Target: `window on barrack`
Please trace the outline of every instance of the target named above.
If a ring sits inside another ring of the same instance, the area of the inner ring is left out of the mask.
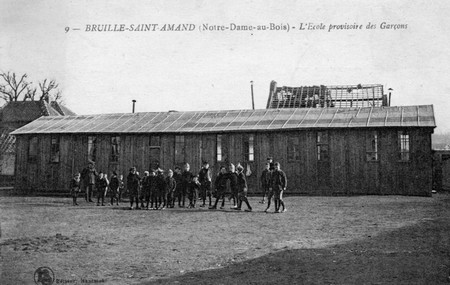
[[[119,161],[120,151],[120,136],[112,136],[111,139],[111,162],[117,162]]]
[[[51,151],[50,162],[55,163],[59,163],[60,161],[60,141],[59,137],[52,137],[51,140]]]
[[[400,131],[398,132],[399,152],[399,157],[400,161],[409,161],[410,159],[410,138],[409,134],[405,131]]]

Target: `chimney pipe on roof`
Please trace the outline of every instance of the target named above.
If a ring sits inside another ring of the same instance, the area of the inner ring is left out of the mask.
[[[135,106],[136,100],[133,99],[132,102],[132,113],[135,113]]]
[[[391,105],[391,94],[393,90],[394,89],[390,88],[388,89],[389,93],[389,103],[388,101],[390,107]]]
[[[255,109],[254,102],[253,86],[253,81],[250,81],[251,85],[251,93],[252,103],[252,107],[253,111]]]

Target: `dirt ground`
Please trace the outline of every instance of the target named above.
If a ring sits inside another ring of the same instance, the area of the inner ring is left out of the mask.
[[[432,198],[393,196],[326,197],[285,197],[288,212],[280,214],[262,212],[266,206],[258,203],[259,199],[249,198],[255,212],[247,213],[228,210],[174,209],[159,211],[124,210],[127,205],[99,207],[81,201],[80,206],[72,207],[70,198],[28,197],[0,197],[0,247],[0,284],[34,284],[34,271],[40,267],[51,267],[59,284],[81,284],[82,279],[93,284],[199,284],[431,284],[449,284],[447,280],[450,272],[450,194],[434,194]]]

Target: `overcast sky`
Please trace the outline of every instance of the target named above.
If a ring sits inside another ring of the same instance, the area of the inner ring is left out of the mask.
[[[27,74],[36,82],[45,78],[56,79],[60,84],[66,105],[79,114],[131,112],[131,99],[137,99],[136,111],[199,110],[238,109],[251,108],[250,81],[254,80],[255,108],[265,108],[271,79],[277,81],[279,86],[370,84],[383,84],[386,88],[393,88],[392,105],[410,105],[433,104],[438,127],[435,133],[450,132],[450,101],[448,97],[450,90],[450,1],[297,1],[234,1],[35,1],[0,0],[0,70]],[[289,25],[290,31],[199,31],[201,25],[259,25],[270,26],[270,22],[276,25]],[[158,24],[158,30],[151,32],[86,32],[86,25],[123,24],[127,27],[143,24]],[[195,24],[195,31],[160,31],[164,24]],[[346,24],[364,25],[362,30],[341,30],[328,32],[329,25]],[[326,30],[299,30],[300,23],[325,24]],[[406,25],[406,29],[380,29],[381,22]],[[372,30],[365,29],[369,21],[377,27]]]

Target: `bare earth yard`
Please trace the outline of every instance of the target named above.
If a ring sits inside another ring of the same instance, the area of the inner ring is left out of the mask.
[[[45,266],[52,269],[57,280],[81,284],[81,279],[101,281],[111,284],[320,284],[449,284],[447,280],[450,270],[450,195],[437,194],[430,198],[393,196],[327,197],[288,197],[284,200],[289,211],[283,214],[263,213],[265,205],[258,204],[259,198],[249,198],[255,212],[249,213],[228,210],[176,209],[153,211],[125,210],[126,202],[120,207],[99,207],[81,201],[80,206],[72,207],[70,198],[26,197],[0,197],[1,232],[0,241],[0,284],[34,284],[34,273],[37,268]]]

